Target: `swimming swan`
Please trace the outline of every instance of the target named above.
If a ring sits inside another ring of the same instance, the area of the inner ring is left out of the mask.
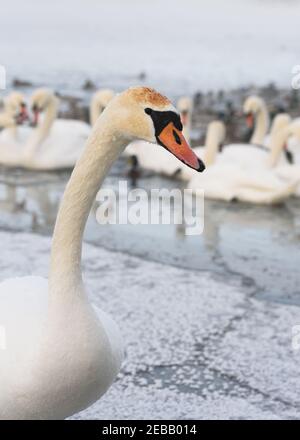
[[[129,142],[138,139],[162,145],[179,159],[196,170],[203,171],[204,166],[187,144],[182,134],[182,126],[179,115],[168,99],[151,89],[143,87],[136,87],[127,90],[113,99],[99,118],[74,169],[65,191],[58,215],[53,236],[49,280],[39,277],[27,277],[10,279],[0,283],[0,320],[2,335],[5,334],[5,340],[0,348],[0,419],[63,419],[89,406],[105,393],[114,380],[120,368],[122,356],[119,331],[112,319],[89,304],[81,272],[81,259],[82,239],[86,221],[96,194],[111,166]]]
[[[207,168],[206,173],[202,176],[194,176],[190,181],[188,186],[194,193],[202,196],[202,189],[206,198],[228,201],[237,200],[259,204],[271,204],[278,203],[290,196],[297,191],[297,186],[300,180],[300,174],[293,171],[289,168],[285,171],[286,161],[283,154],[284,148],[288,138],[297,132],[291,125],[290,126],[273,135],[271,142],[272,143],[271,150],[267,149],[255,148],[254,146],[244,147],[244,152],[243,161],[239,161],[235,160],[234,151],[234,145],[232,148],[226,147],[216,158],[215,162]]]
[[[8,142],[10,144],[17,144],[21,145],[26,139],[30,131],[29,127],[18,125],[28,119],[27,106],[23,94],[16,92],[11,92],[4,100],[4,111],[0,115],[0,128],[4,129],[0,132],[0,163],[1,161],[1,148],[4,149]]]

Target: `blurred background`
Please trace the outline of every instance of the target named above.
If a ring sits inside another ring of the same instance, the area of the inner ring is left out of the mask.
[[[28,100],[36,88],[45,87],[52,89],[60,99],[58,117],[88,122],[90,100],[98,89],[108,88],[117,93],[132,85],[148,85],[167,95],[176,104],[179,98],[188,97],[192,103],[190,141],[193,146],[204,145],[208,123],[220,119],[226,126],[225,143],[249,142],[251,135],[243,114],[243,103],[248,96],[256,95],[264,99],[271,121],[279,112],[287,112],[291,118],[300,117],[299,91],[292,88],[292,68],[300,63],[300,45],[299,32],[300,0],[60,0],[11,0],[5,3],[0,0],[0,64],[6,68],[7,90],[0,90],[0,101],[13,91],[21,92]],[[272,206],[232,201],[205,200],[205,223],[203,235],[195,237],[185,236],[185,225],[115,225],[99,226],[95,217],[96,203],[87,225],[85,241],[93,246],[158,264],[162,274],[165,267],[188,271],[192,279],[184,277],[163,292],[157,290],[156,307],[163,295],[172,304],[172,289],[178,288],[183,296],[186,284],[193,291],[195,278],[203,276],[217,299],[221,295],[220,304],[234,320],[243,321],[242,335],[252,334],[246,342],[250,352],[241,349],[239,326],[230,340],[219,367],[215,365],[220,355],[213,350],[226,336],[216,325],[206,337],[208,351],[214,337],[211,353],[204,355],[203,341],[189,345],[189,338],[184,342],[180,359],[180,374],[175,374],[170,357],[166,362],[157,356],[154,361],[146,359],[143,372],[132,367],[130,357],[117,387],[95,411],[81,417],[143,417],[189,417],[191,413],[196,417],[215,416],[220,410],[216,401],[223,401],[223,417],[296,417],[300,387],[297,372],[297,359],[290,350],[291,325],[299,320],[300,208],[299,198],[291,196]],[[33,239],[51,236],[60,200],[71,170],[37,171],[2,164],[0,168],[0,233],[18,240],[18,234],[30,234],[16,246],[13,256],[9,250],[9,238],[0,260],[0,279],[11,270],[26,271],[26,251]],[[153,337],[161,342],[160,349],[164,350],[164,331],[168,331],[161,320],[154,321],[155,306],[139,304],[141,316],[132,323],[120,305],[116,312],[132,330],[127,334],[129,350],[136,351],[136,327],[148,320],[162,326]],[[185,188],[188,183],[140,167],[137,184],[148,191],[152,188]],[[214,316],[213,306],[199,290],[199,297],[187,298],[184,313],[174,306],[174,319],[179,322],[183,333],[188,319],[191,327],[199,324],[191,309],[194,301]],[[130,158],[124,156],[115,164],[104,185],[117,190],[119,180],[132,179]],[[113,404],[127,387],[133,392],[128,391],[118,412]],[[265,322],[270,332],[259,350],[255,344],[266,330]],[[204,391],[211,403],[196,400]],[[38,256],[30,253],[32,265],[38,267]],[[231,365],[228,360],[234,352],[240,353]],[[137,413],[135,397],[138,393],[141,405]],[[177,344],[181,336],[176,334],[170,343]],[[129,290],[127,300],[133,309],[136,303],[131,303]],[[228,319],[223,327],[231,331]],[[192,412],[199,405],[203,413]],[[252,401],[243,406],[250,395]],[[142,392],[145,386],[150,394]],[[143,343],[148,347],[146,335]]]

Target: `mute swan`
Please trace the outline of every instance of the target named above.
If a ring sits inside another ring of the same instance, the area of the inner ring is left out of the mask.
[[[184,128],[183,131],[185,138],[189,143],[190,139],[190,136],[191,124],[193,108],[193,100],[189,97],[185,96],[180,98],[179,98],[177,102],[177,108],[180,113],[181,117],[181,120]]]
[[[268,133],[268,128],[270,124],[270,120],[269,115],[266,104],[262,98],[255,96],[249,96],[245,101],[243,108],[243,110],[247,118],[247,123],[250,129],[254,127],[254,132],[250,140],[250,144],[258,146],[263,146],[270,147],[271,137],[287,126],[291,121],[290,116],[286,113],[280,113],[275,116],[273,120],[269,134]],[[290,149],[290,142],[289,147]]]
[[[8,143],[20,143],[24,142],[30,131],[29,127],[20,126],[19,124],[28,119],[27,108],[24,96],[20,93],[16,92],[11,92],[4,100],[4,111],[1,115],[2,124],[1,122],[0,126],[5,129],[0,133],[0,151],[2,145],[6,145]]]
[[[168,152],[163,149],[157,149],[154,145],[150,145],[145,142],[140,141],[135,143],[135,152],[134,156],[136,157],[141,168],[154,171],[156,173],[168,176],[175,176],[182,180],[188,181],[193,176],[194,172],[190,169],[181,164],[173,157],[170,158]],[[204,147],[198,147],[193,149],[197,156],[202,158],[206,165],[214,157],[225,137],[225,125],[220,121],[214,121],[209,124],[206,139]]]
[[[151,89],[144,87],[134,87],[115,97],[107,107],[98,120],[75,167],[65,192],[57,218],[52,244],[49,284],[45,278],[29,277],[9,279],[0,284],[0,321],[5,337],[5,349],[0,349],[0,419],[63,419],[87,407],[101,397],[113,382],[120,368],[122,355],[119,332],[112,319],[89,304],[81,273],[81,258],[82,238],[86,221],[96,194],[112,164],[131,140],[140,139],[161,145],[195,170],[203,171],[204,166],[187,144],[182,134],[182,126],[179,115],[168,99]]]
[[[75,163],[90,132],[90,126],[84,122],[72,120],[55,120],[58,108],[58,99],[50,90],[44,89],[39,89],[32,95],[31,102],[35,117],[34,123],[38,123],[39,116],[41,112],[45,112],[44,118],[34,129],[30,128],[27,132],[26,142],[23,138],[22,142],[1,142],[0,162],[5,165],[22,167],[26,168],[47,170],[72,167]]]
[[[259,149],[249,148],[244,147],[244,161],[234,161],[234,147],[230,148],[225,148],[222,153],[218,155],[214,164],[208,168],[204,176],[194,176],[190,181],[188,187],[198,194],[202,195],[203,189],[207,198],[229,201],[236,200],[259,204],[272,204],[277,203],[292,195],[296,190],[297,186],[300,181],[300,174],[291,173],[283,179],[280,175],[279,171],[281,168],[281,160],[284,161],[282,152],[287,139],[293,131],[289,125],[289,129],[285,128],[281,132],[274,135],[272,139],[272,146],[271,151]]]
[[[114,95],[113,91],[109,89],[101,89],[93,95],[90,106],[90,123],[92,127],[94,126],[99,116],[103,111],[106,107]]]
[[[300,156],[299,151],[294,152],[293,156],[294,160],[293,163],[288,162],[285,157],[282,158],[281,152],[278,145],[275,151],[270,165],[275,166],[274,170],[279,177],[285,181],[291,181],[291,179],[299,179],[299,184],[296,189],[294,195],[300,197]],[[297,119],[291,122],[288,127],[281,132],[282,140],[286,145],[286,138],[288,137],[294,139],[300,139],[300,119]],[[298,146],[298,151],[300,148],[300,146]]]
[[[45,89],[37,89],[31,97],[31,104],[35,117],[35,123],[38,124],[27,141],[24,148],[24,155],[20,165],[28,168],[49,170],[73,167],[82,151],[85,142],[90,133],[90,126],[85,122],[76,120],[60,119],[56,119],[58,109],[59,101],[52,91]],[[39,115],[44,112],[44,119],[39,123]]]
[[[246,115],[249,128],[253,128],[254,124],[254,131],[250,141],[250,145],[251,144],[263,145],[269,128],[269,116],[267,108],[265,103],[263,99],[257,96],[249,96],[245,101],[243,107],[244,114]]]

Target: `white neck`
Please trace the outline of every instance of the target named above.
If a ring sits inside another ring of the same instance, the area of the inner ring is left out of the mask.
[[[81,260],[82,239],[86,222],[97,192],[111,166],[128,142],[122,137],[112,132],[105,119],[101,118],[97,122],[86,144],[83,154],[76,164],[64,194],[57,218],[53,238],[51,257],[50,282],[50,300],[55,302],[68,301],[74,301],[74,295],[85,295],[82,287]]]
[[[279,131],[278,131],[271,136],[270,145],[271,152],[269,158],[269,165],[274,168],[277,164],[280,158],[280,156],[287,141],[289,136],[289,133],[288,128],[286,128]]]
[[[204,162],[206,166],[210,166],[211,165],[215,162],[217,154],[219,149],[220,141],[218,134],[218,133],[215,127],[209,127],[208,130],[206,137],[205,143],[204,156]]]
[[[100,107],[101,103],[100,103],[98,98],[96,93],[96,95],[94,95],[91,101],[90,108],[90,123],[93,128],[95,124],[100,114]]]
[[[185,125],[183,127],[183,134],[188,143],[190,142],[190,138],[191,122],[191,112],[189,111],[187,115],[187,119]]]
[[[54,96],[49,99],[49,101],[45,113],[43,120],[34,130],[28,141],[26,145],[25,152],[27,157],[32,157],[42,142],[46,139],[50,132],[52,126],[57,116],[58,108],[58,99]]]
[[[267,109],[265,104],[263,102],[261,106],[259,109],[256,114],[255,121],[255,128],[250,143],[255,144],[261,145],[264,143],[264,139],[268,131],[269,127],[269,117]]]

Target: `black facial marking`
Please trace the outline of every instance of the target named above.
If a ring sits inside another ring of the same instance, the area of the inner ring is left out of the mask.
[[[174,125],[177,130],[182,131],[183,127],[180,118],[180,116],[176,113],[172,111],[157,111],[150,108],[146,108],[145,113],[149,115],[152,119],[154,126],[156,139],[160,135],[164,128],[165,128],[171,121]]]

